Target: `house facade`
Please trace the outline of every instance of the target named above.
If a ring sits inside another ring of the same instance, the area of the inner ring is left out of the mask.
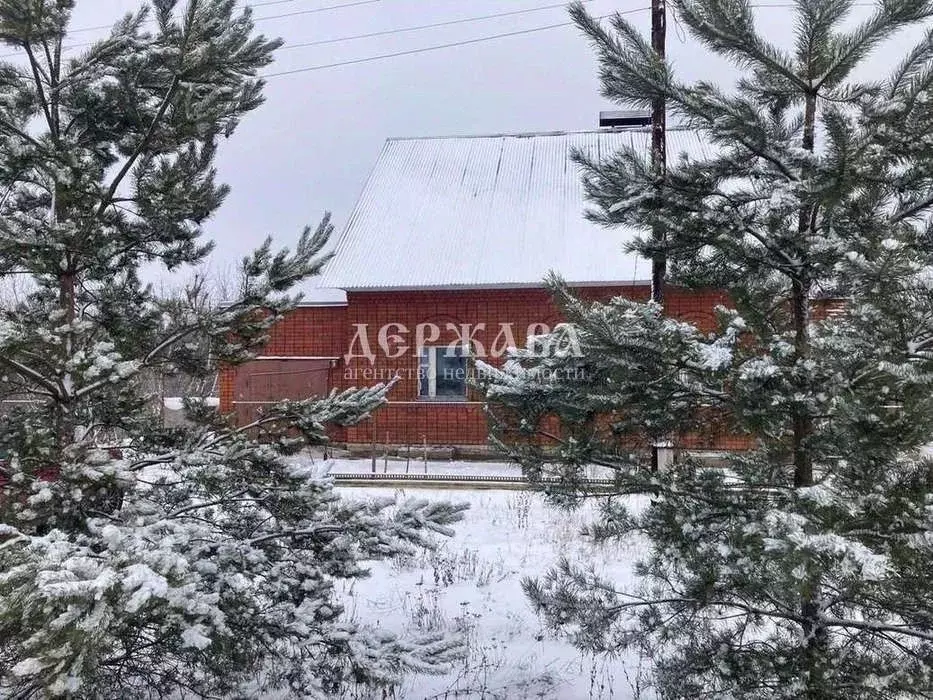
[[[634,232],[620,228],[606,229],[587,220],[580,172],[569,156],[574,149],[605,156],[629,145],[649,155],[651,134],[646,127],[577,132],[388,140],[322,275],[321,288],[310,291],[307,301],[277,324],[262,355],[254,361],[222,372],[220,386],[221,411],[236,414],[239,423],[248,422],[265,403],[286,398],[297,399],[338,389],[396,380],[388,401],[367,423],[334,431],[334,441],[352,446],[443,446],[478,452],[488,441],[482,399],[468,386],[474,358],[497,365],[510,347],[523,345],[527,336],[545,333],[562,321],[541,280],[555,270],[583,296],[596,300],[620,295],[642,301],[650,296],[650,262],[624,251]],[[666,313],[712,329],[716,306],[728,301],[721,291],[668,288],[665,299]],[[668,150],[671,154],[701,155],[704,147],[694,132],[670,130]],[[743,441],[720,436],[703,446],[717,449],[741,448]]]

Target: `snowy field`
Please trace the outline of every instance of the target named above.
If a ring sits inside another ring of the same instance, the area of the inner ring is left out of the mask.
[[[392,457],[385,459],[378,457],[376,461],[375,473],[389,473],[423,475],[460,475],[483,476],[491,475],[517,477],[522,477],[521,468],[516,464],[501,462],[482,462],[455,460],[431,460],[425,461],[413,458],[409,460]],[[368,459],[331,459],[327,461],[330,473],[341,474],[361,474],[372,473],[372,461]]]
[[[363,624],[377,624],[396,632],[456,631],[464,634],[469,644],[469,657],[445,676],[409,676],[391,697],[409,700],[442,700],[547,698],[557,700],[617,699],[622,700],[650,697],[638,691],[639,660],[631,656],[613,659],[584,657],[566,642],[550,634],[531,609],[521,589],[522,577],[542,575],[561,555],[588,564],[622,584],[632,581],[631,565],[636,556],[635,545],[594,548],[577,536],[582,525],[589,520],[593,504],[570,514],[546,505],[540,495],[524,491],[477,491],[339,487],[341,494],[356,499],[392,496],[468,502],[471,506],[455,535],[435,551],[373,565],[371,577],[348,585],[344,593],[348,614]]]
[[[522,477],[522,470],[516,463],[490,461],[444,460],[424,460],[413,457],[409,460],[397,457],[377,457],[375,464],[375,474],[447,475],[496,476]],[[314,460],[327,465],[329,472],[336,474],[367,474],[373,472],[373,464],[371,459],[338,458],[325,460],[317,455]],[[585,475],[589,478],[608,478],[612,476],[612,472],[600,467],[589,466],[585,468]],[[292,459],[299,460],[308,460],[306,454]]]

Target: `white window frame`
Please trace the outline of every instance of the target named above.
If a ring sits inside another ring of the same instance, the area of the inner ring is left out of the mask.
[[[418,380],[418,399],[422,401],[467,401],[469,388],[464,376],[464,390],[462,395],[452,396],[437,396],[437,358],[438,352],[445,352],[449,349],[458,347],[449,345],[426,345],[420,347],[418,354],[420,371],[422,353],[427,350],[427,369],[428,395],[422,395],[421,390],[422,385],[420,374]],[[463,345],[459,347],[465,361],[465,370],[468,365],[470,354],[470,345]]]

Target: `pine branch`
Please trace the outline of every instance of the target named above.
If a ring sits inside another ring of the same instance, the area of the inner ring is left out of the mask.
[[[695,36],[719,53],[733,57],[741,64],[757,65],[787,81],[791,85],[802,91],[810,90],[810,86],[797,75],[787,58],[775,47],[764,41],[755,31],[751,9],[748,0],[740,0],[726,8],[714,3],[706,3],[695,0],[673,0],[673,4],[682,20]]]
[[[933,206],[933,192],[917,202],[895,212],[889,219],[889,224],[896,224],[911,218],[921,213],[925,210]]]
[[[312,538],[317,538],[321,536],[335,536],[345,534],[345,527],[334,526],[332,527],[320,527],[312,529],[301,529],[285,530],[258,537],[247,541],[247,545],[255,546],[286,538],[295,539],[307,537]]]
[[[834,85],[846,77],[862,58],[884,40],[899,30],[933,15],[933,4],[927,0],[892,0],[880,4],[876,14],[848,34],[838,38],[830,44],[830,48],[838,53],[833,56],[834,61],[825,74],[814,86],[816,92],[828,85]]]
[[[167,111],[180,85],[180,76],[176,73],[147,130],[134,150],[126,160],[121,168],[113,179],[98,207],[95,218],[99,219],[112,201],[120,185],[135,163],[148,146]]]
[[[25,50],[29,61],[29,65],[32,73],[34,84],[47,124],[54,141],[57,141],[58,135],[55,128],[55,123],[49,102],[46,97],[43,85],[43,78],[41,68],[32,49],[30,42],[27,39],[23,44]]]
[[[30,380],[44,389],[57,400],[62,400],[63,396],[60,385],[48,379],[40,372],[25,365],[13,358],[0,352],[0,364],[4,364],[25,378]]]
[[[922,41],[918,43],[897,67],[894,73],[889,79],[887,95],[889,99],[893,98],[900,92],[904,85],[921,71],[929,67],[930,63],[933,59],[933,29],[928,29]]]
[[[22,130],[18,128],[5,119],[0,116],[0,129],[4,130],[16,136],[24,141],[38,150],[43,148],[42,145],[31,136]]]

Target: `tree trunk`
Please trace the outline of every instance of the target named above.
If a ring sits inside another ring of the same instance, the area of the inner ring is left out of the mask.
[[[56,406],[58,454],[60,458],[64,449],[75,441],[75,421],[72,408],[73,378],[65,368],[75,352],[74,344],[75,340],[73,325],[76,319],[77,303],[77,276],[74,270],[74,262],[71,254],[67,252],[64,255],[58,276],[59,282],[59,304],[62,315],[62,322],[69,327],[63,334],[61,350],[61,375],[59,379],[61,390]],[[61,217],[62,197],[56,184],[53,190],[51,211],[52,227],[56,226]]]
[[[818,571],[808,571],[801,602],[802,631],[805,642],[804,658],[806,697],[817,700],[823,691],[821,661],[828,639],[826,628],[819,621],[822,606],[821,577]],[[800,266],[792,282],[791,298],[794,335],[795,363],[809,358],[811,352],[809,327],[810,313],[810,296],[812,285],[808,256],[810,245],[808,239],[814,233],[811,229],[815,211],[812,205],[801,206],[798,222],[798,241],[797,250]],[[804,407],[795,407],[793,418],[793,448],[794,488],[808,487],[814,485],[813,460],[809,443],[813,432],[813,418]],[[802,147],[812,153],[815,145],[815,118],[816,94],[808,94],[805,99]],[[805,168],[802,174],[805,179],[809,174]]]
[[[810,356],[809,320],[811,284],[808,255],[809,244],[806,239],[813,233],[810,229],[813,212],[812,205],[801,206],[798,222],[798,243],[796,252],[799,259],[799,267],[792,281],[791,299],[794,334],[795,361],[804,360]],[[804,409],[797,408],[794,413],[793,422],[793,448],[794,486],[798,488],[813,485],[812,459],[807,444],[813,428],[813,420]],[[812,153],[814,149],[816,95],[807,94],[805,105],[802,147]],[[807,177],[808,173],[804,171],[803,176]]]
[[[812,418],[803,409],[795,408],[793,419],[793,448],[794,488],[806,487],[813,484],[812,460],[807,443],[812,432],[813,424]],[[809,322],[809,301],[810,285],[807,280],[795,279],[792,283],[792,310],[795,338],[795,360],[799,361],[808,357],[810,353]]]

